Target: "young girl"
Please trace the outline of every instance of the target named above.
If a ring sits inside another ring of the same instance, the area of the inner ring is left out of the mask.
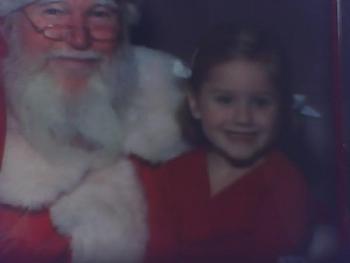
[[[239,263],[258,262],[289,262],[291,255],[298,255],[307,235],[309,218],[308,191],[302,174],[278,148],[280,137],[288,132],[287,120],[289,112],[290,100],[286,70],[282,54],[276,46],[274,39],[270,39],[266,34],[247,29],[235,29],[228,27],[221,27],[210,34],[203,41],[194,58],[188,98],[188,104],[191,115],[191,129],[186,129],[197,144],[195,149],[167,163],[160,168],[165,197],[173,216],[178,246],[178,262],[235,262]],[[193,134],[193,128],[198,129]]]

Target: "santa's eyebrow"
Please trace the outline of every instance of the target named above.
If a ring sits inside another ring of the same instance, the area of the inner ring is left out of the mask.
[[[93,4],[100,5],[106,5],[115,7],[119,5],[115,2],[117,1],[111,0],[95,0],[95,3]],[[67,2],[64,0],[40,0],[36,2],[38,3],[36,4],[43,4],[58,3]]]
[[[100,5],[105,5],[110,6],[117,7],[118,5],[117,1],[111,0],[95,0],[95,3],[93,4]]]
[[[95,0],[95,3],[100,4],[105,4],[116,3],[116,1],[114,0]]]
[[[56,3],[64,2],[64,0],[40,0],[35,3],[39,4],[43,4]]]

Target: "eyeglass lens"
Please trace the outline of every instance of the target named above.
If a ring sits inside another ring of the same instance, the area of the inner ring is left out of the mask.
[[[92,37],[99,40],[106,40],[115,39],[117,32],[117,26],[119,21],[118,10],[109,6],[99,5],[95,6],[83,15],[83,21],[82,25],[76,25],[73,21],[72,15],[69,9],[64,4],[50,3],[52,4],[30,6],[25,12],[27,17],[38,30],[39,32],[43,32],[46,37],[54,39],[63,39],[77,26],[83,26],[87,28],[91,36]]]

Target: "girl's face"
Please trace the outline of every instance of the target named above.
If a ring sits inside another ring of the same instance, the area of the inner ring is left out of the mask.
[[[275,134],[279,105],[276,92],[271,81],[269,74],[263,64],[256,62],[242,59],[240,60],[234,60],[221,64],[215,66],[210,70],[206,80],[202,85],[198,94],[192,94],[188,96],[190,106],[193,116],[201,122],[202,127],[204,134],[215,152],[223,154],[230,159],[235,161],[242,162],[255,159],[271,142]]]

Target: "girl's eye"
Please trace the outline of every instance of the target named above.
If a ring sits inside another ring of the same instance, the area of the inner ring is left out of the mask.
[[[233,100],[232,96],[222,95],[217,95],[219,96],[215,96],[214,99],[216,102],[220,104],[227,105],[233,102]]]
[[[110,13],[103,11],[94,11],[90,13],[91,16],[100,17],[110,17]]]
[[[256,98],[252,98],[251,103],[252,105],[257,107],[260,108],[268,107],[273,104],[273,99],[270,97],[254,97]]]

